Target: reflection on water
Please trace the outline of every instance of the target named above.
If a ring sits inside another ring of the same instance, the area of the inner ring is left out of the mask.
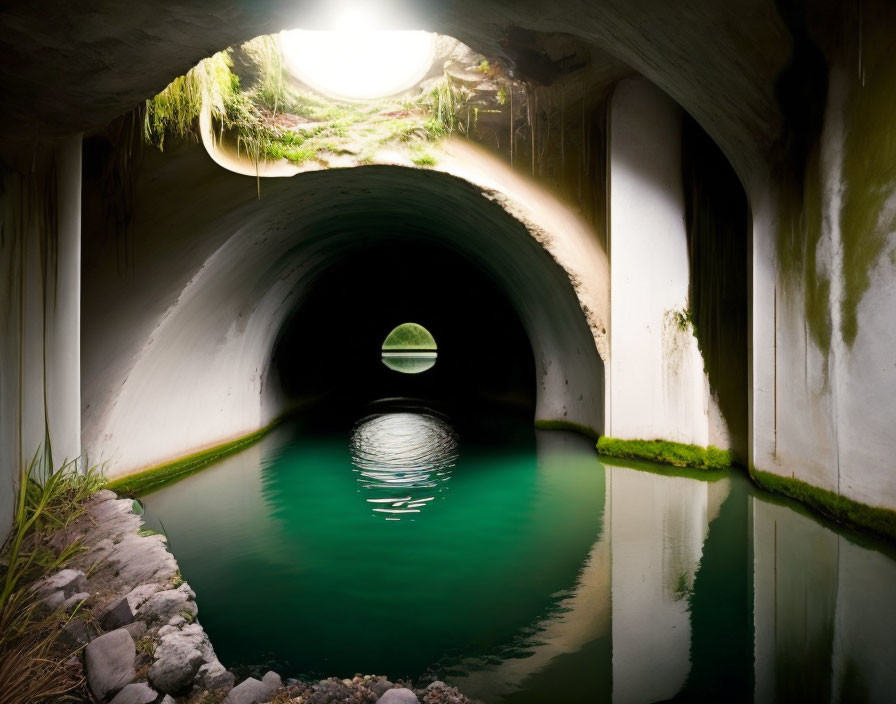
[[[267,665],[272,658],[282,673],[350,676],[358,671],[401,677],[446,679],[487,704],[539,704],[544,702],[769,701],[877,702],[891,700],[896,684],[896,561],[875,541],[838,531],[791,504],[757,492],[741,472],[716,475],[709,481],[596,461],[590,441],[564,433],[536,433],[526,424],[490,416],[478,428],[465,424],[457,435],[446,418],[420,411],[378,414],[328,433],[288,428],[208,470],[146,497],[147,516],[160,516],[184,574],[199,595],[200,617],[225,665]],[[385,514],[377,509],[420,510],[421,514]],[[382,517],[426,518],[387,523]]]
[[[382,352],[382,361],[386,366],[395,371],[410,374],[415,374],[423,372],[431,368],[435,365],[437,358],[437,352],[416,352],[412,353]]]
[[[353,429],[351,439],[352,462],[360,484],[368,495],[366,499],[373,512],[395,521],[418,514],[442,492],[458,456],[456,434],[450,424],[433,414],[426,412],[391,412],[372,415],[359,422]]]

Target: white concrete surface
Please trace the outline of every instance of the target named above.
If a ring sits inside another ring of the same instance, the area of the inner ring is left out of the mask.
[[[609,215],[611,319],[607,406],[607,435],[627,439],[662,439],[707,446],[709,439],[711,397],[708,392],[702,358],[690,328],[681,331],[674,316],[688,309],[689,266],[681,166],[681,108],[643,77],[620,81],[612,94],[609,133]]]

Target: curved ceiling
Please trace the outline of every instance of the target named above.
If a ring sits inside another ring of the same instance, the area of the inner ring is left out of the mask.
[[[726,153],[745,182],[752,170],[764,164],[783,123],[775,96],[775,81],[790,57],[791,39],[772,0],[737,0],[734,4],[703,0],[685,5],[659,0],[553,0],[474,2],[463,0],[418,2],[379,0],[364,7],[389,19],[389,28],[419,28],[453,36],[479,51],[494,56],[512,52],[504,40],[509,27],[574,35],[630,65],[671,95],[700,122]],[[260,0],[250,3],[233,0],[160,0],[137,3],[107,3],[85,6],[59,0],[8,4],[0,12],[0,51],[4,57],[0,77],[4,89],[0,103],[6,122],[5,143],[20,143],[97,127],[128,111],[209,54],[249,38],[287,28],[325,26],[329,3],[316,0],[299,4],[289,0]]]

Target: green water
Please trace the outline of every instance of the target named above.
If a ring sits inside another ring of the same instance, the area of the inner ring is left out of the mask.
[[[598,462],[591,441],[564,432],[533,431],[529,420],[486,412],[449,416],[392,402],[340,419],[320,413],[283,427],[244,452],[146,498],[149,519],[164,528],[184,575],[198,594],[199,616],[225,666],[244,669],[273,667],[286,676],[349,676],[359,672],[426,680],[441,677],[484,702],[646,702],[671,700],[779,701],[887,701],[896,686],[896,562],[877,544],[832,530],[793,505],[758,495],[740,473],[718,474],[706,481]]]

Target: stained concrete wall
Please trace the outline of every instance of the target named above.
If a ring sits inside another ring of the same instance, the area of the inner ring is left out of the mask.
[[[697,342],[688,323],[682,325],[679,317],[688,310],[689,267],[681,161],[682,110],[668,97],[642,77],[620,81],[611,98],[609,124],[609,245],[611,280],[610,353],[606,418],[608,435],[628,439],[663,439],[706,446],[709,442],[711,422],[724,425],[713,407]],[[714,442],[727,446],[727,433],[712,432]]]
[[[55,467],[80,457],[80,358],[81,136],[75,135],[34,156],[33,164],[4,171],[0,205],[2,236],[0,240],[0,270],[4,286],[0,298],[0,500],[0,535],[4,534],[12,519],[15,489],[20,471],[37,455],[45,467]]]
[[[855,41],[820,47],[827,62],[821,77],[824,101],[817,134],[810,134],[803,183],[772,173],[751,186],[754,225],[752,275],[752,464],[758,469],[801,480],[867,504],[896,509],[893,429],[896,425],[896,256],[896,174],[892,122],[896,107],[891,87],[896,79],[890,49],[896,11],[892,4],[875,0],[863,4],[861,52]],[[858,37],[858,17],[850,10],[841,21],[849,36]]]

